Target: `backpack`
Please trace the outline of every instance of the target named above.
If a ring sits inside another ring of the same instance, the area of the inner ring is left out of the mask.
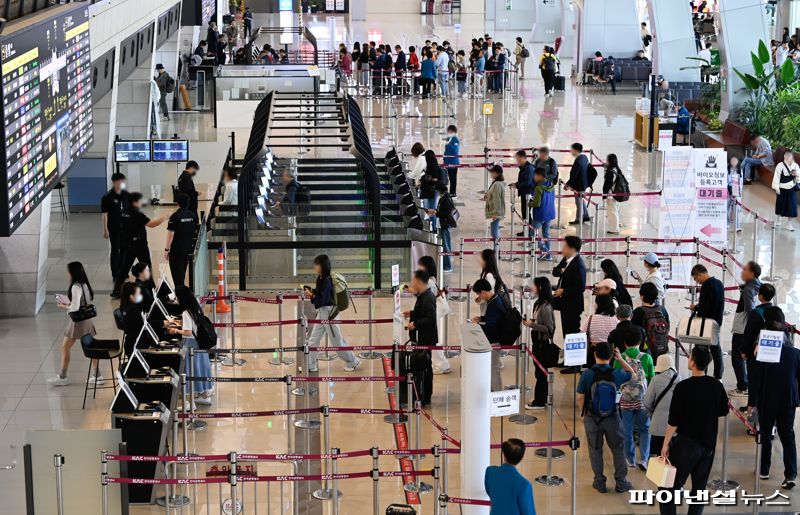
[[[607,417],[613,415],[616,409],[616,399],[617,389],[613,374],[613,368],[601,369],[595,365],[590,368],[594,374],[594,378],[589,390],[587,402],[584,405],[584,415],[588,413],[598,422]]]
[[[165,85],[165,92],[168,93],[173,93],[175,89],[175,79],[170,76],[169,75]]]
[[[296,207],[297,215],[306,216],[310,215],[311,193],[310,189],[306,186],[298,183],[298,186],[295,198]]]
[[[620,202],[624,202],[629,200],[630,188],[629,182],[625,176],[622,172],[618,170],[615,174],[616,175],[615,180],[612,187],[612,191],[615,195],[613,197],[615,201]]]
[[[522,317],[519,311],[516,307],[508,307],[504,299],[503,302],[506,307],[500,338],[499,345],[513,345],[518,340],[522,333],[521,332]]]
[[[668,352],[668,340],[670,325],[659,306],[647,307],[643,305],[644,317],[644,328],[646,333],[645,350],[649,351],[652,355],[660,355]]]
[[[334,300],[336,309],[339,313],[350,308],[350,296],[347,282],[344,276],[336,272],[331,272],[331,279],[333,284],[334,294]]]
[[[642,402],[647,388],[647,382],[641,361],[641,357],[645,353],[639,352],[636,358],[631,358],[627,355],[623,357],[633,370],[632,376],[630,380],[622,385],[620,389],[621,395],[621,400],[632,402]]]
[[[556,71],[557,69],[557,65],[555,57],[551,54],[549,54],[545,56],[544,61],[544,69],[547,71]]]
[[[200,349],[207,350],[214,348],[217,344],[217,335],[213,324],[209,318],[200,312],[198,318],[192,317],[196,325],[195,338]]]
[[[529,58],[530,56],[530,51],[523,45],[521,49],[521,53],[520,54],[522,58]]]
[[[456,62],[451,58],[448,62],[448,72],[452,74],[455,73],[458,69]]]
[[[587,187],[592,188],[598,176],[598,172],[596,168],[590,163],[587,169],[588,183]]]

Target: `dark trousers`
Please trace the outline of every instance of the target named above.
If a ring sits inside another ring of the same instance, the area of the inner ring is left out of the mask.
[[[714,461],[715,449],[705,447],[693,440],[679,435],[670,444],[669,458],[671,463],[676,469],[676,474],[673,486],[673,495],[676,495],[690,476],[692,481],[692,487],[691,496],[696,497],[698,491],[706,488],[712,466]],[[677,513],[677,506],[674,502],[659,504],[660,514],[665,515],[672,515]],[[699,503],[688,506],[688,515],[702,515],[705,506]]]
[[[458,168],[452,167],[447,167],[447,170],[449,182],[449,195],[453,196],[457,195],[457,176]]]
[[[245,39],[252,35],[252,24],[250,23],[245,23],[244,26],[244,37]]]
[[[136,261],[145,263],[152,268],[149,248],[146,241],[144,242],[131,242],[129,246],[121,250],[119,270],[114,287],[114,292],[120,292],[122,285],[128,278],[131,268]]]
[[[564,335],[576,333],[580,332],[580,322],[582,311],[580,313],[574,306],[564,305],[562,309],[559,311],[562,328],[562,334]]]
[[[545,87],[545,94],[549,93],[553,90],[555,81],[555,75],[556,75],[555,71],[542,70],[541,74],[543,78]]]
[[[112,279],[116,281],[119,271],[121,250],[120,247],[120,236],[119,232],[111,233],[109,233],[110,253],[110,267],[112,275]]]
[[[534,395],[533,404],[542,405],[546,404],[548,391],[547,375],[534,364],[535,379],[536,381],[534,389]],[[541,358],[537,355],[537,359],[541,362]]]
[[[168,261],[169,263],[172,280],[175,288],[185,285],[186,272],[189,260],[188,255],[180,253],[170,253]]]
[[[423,405],[429,405],[431,401],[433,382],[433,373],[431,355],[431,351],[424,351],[427,355],[427,361],[424,366],[417,366],[409,372],[413,372],[412,402],[419,400]],[[399,385],[398,400],[402,405],[407,403],[408,390],[408,385],[407,381],[400,381]],[[406,375],[408,371],[403,362],[406,357],[401,353],[400,362],[401,369],[397,375]]]
[[[435,80],[427,78],[421,78],[420,81],[422,85],[422,94],[423,98],[428,98],[431,92],[431,88]]]
[[[721,380],[723,375],[724,365],[721,346],[718,341],[718,345],[710,345],[710,350],[714,366],[714,370],[713,375],[716,379]]]
[[[650,434],[650,456],[652,457],[659,456],[664,442],[664,436],[657,436]]]
[[[787,405],[786,407],[778,410],[759,405],[757,410],[759,421],[760,431],[762,435],[761,462],[760,474],[765,475],[769,474],[771,465],[772,445],[772,436],[773,427],[777,427],[777,432],[783,448],[784,479],[797,479],[797,450],[794,430],[795,410],[793,406]]]
[[[746,365],[746,360],[742,358],[742,353],[741,348],[743,341],[743,335],[734,333],[732,336],[731,347],[731,362],[736,378],[736,388],[743,391],[748,389],[748,375]]]
[[[529,212],[527,204],[528,196],[526,195],[521,195],[520,197],[521,211],[521,216],[524,221],[527,222],[529,218]]]

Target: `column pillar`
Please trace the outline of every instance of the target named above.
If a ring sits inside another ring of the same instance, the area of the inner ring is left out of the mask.
[[[695,69],[680,70],[681,68],[696,66],[696,61],[688,61],[686,57],[697,57],[697,52],[691,15],[687,2],[672,0],[648,0],[648,6],[651,30],[654,40],[652,44],[653,73],[662,75],[670,82],[700,82],[699,70]]]
[[[600,51],[605,57],[626,58],[633,57],[642,46],[639,31],[638,13],[635,0],[591,0],[583,2],[583,11],[580,18],[581,34],[579,50],[579,63],[594,55],[595,51]]]

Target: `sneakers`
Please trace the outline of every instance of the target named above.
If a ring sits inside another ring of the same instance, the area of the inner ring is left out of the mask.
[[[535,403],[534,401],[530,401],[532,402],[525,404],[525,409],[534,411],[539,410],[543,410],[546,408],[546,404],[542,403]]]
[[[618,235],[621,233],[618,231],[614,231],[608,230],[610,231],[606,231],[606,234],[611,235]]]
[[[790,490],[794,488],[796,484],[796,480],[794,479],[786,479],[781,483],[781,488],[786,490]]]
[[[211,406],[212,402],[211,397],[197,396],[194,401],[196,405],[203,406]]]
[[[759,474],[759,478],[762,480],[768,480],[770,479],[770,475],[768,474]]]
[[[434,375],[442,375],[449,374],[453,371],[451,367],[444,369],[437,367],[433,367],[433,371]]]
[[[344,371],[347,372],[353,372],[357,369],[360,364],[360,360],[356,359],[352,364],[345,367],[344,366]]]
[[[748,396],[748,392],[749,391],[736,388],[728,391],[729,396],[734,397],[746,397]]]
[[[637,467],[636,463],[632,462],[626,460],[627,467],[630,468],[635,468]]]
[[[91,375],[88,380],[89,387],[90,386],[92,386],[96,384],[98,385],[102,385],[106,382],[105,381],[102,375],[98,374],[97,376]]]
[[[598,492],[602,494],[607,493],[607,491],[606,484],[602,482],[593,482],[592,487]]]
[[[628,492],[632,487],[631,483],[627,481],[623,481],[616,484],[615,488],[615,492],[620,493]]]
[[[48,379],[47,384],[50,386],[58,387],[62,386],[66,386],[70,384],[69,380],[65,377],[61,377],[60,375],[56,375],[54,378]]]
[[[451,273],[455,271],[451,268],[447,269],[444,269],[443,272],[446,273]]]
[[[318,366],[309,366],[307,372],[312,373],[312,372],[314,373],[319,372],[319,370]]]
[[[568,222],[569,225],[578,225],[582,222],[575,220],[573,220]]]
[[[640,462],[638,465],[638,467],[641,471],[646,472],[648,470],[646,462]]]
[[[116,291],[112,291],[110,294],[110,298],[113,300],[119,299],[120,297],[120,293]]]

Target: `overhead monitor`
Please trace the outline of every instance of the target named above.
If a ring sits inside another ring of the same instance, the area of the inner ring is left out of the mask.
[[[5,173],[5,187],[0,188],[2,207],[0,211],[0,236],[11,235],[46,196],[52,188],[64,178],[71,165],[77,161],[93,143],[89,17],[88,9],[84,3],[52,8],[53,16],[40,20],[21,20],[9,23],[0,37],[0,65],[2,72],[2,84],[4,145],[0,145]]]
[[[151,161],[151,144],[150,140],[115,140],[114,145],[114,160],[119,163],[130,162],[147,162]]]
[[[155,162],[184,162],[189,160],[189,144],[188,140],[170,139],[172,140],[152,140],[152,160]]]

